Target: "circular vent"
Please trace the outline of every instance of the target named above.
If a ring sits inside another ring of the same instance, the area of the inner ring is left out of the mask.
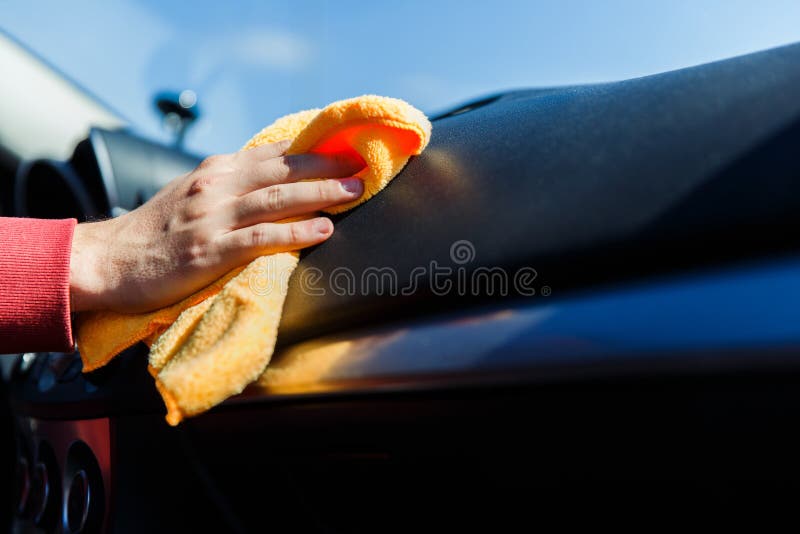
[[[52,219],[77,218],[80,222],[98,215],[86,189],[73,169],[68,163],[52,160],[34,160],[20,166],[16,181],[15,206],[17,216]]]

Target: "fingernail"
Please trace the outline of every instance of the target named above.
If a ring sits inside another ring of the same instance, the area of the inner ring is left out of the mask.
[[[364,187],[363,180],[356,178],[347,178],[342,180],[341,178],[340,183],[344,190],[354,195],[359,196],[363,193]]]
[[[315,231],[322,235],[326,235],[330,233],[330,229],[331,225],[329,219],[319,219],[315,221],[314,226]]]

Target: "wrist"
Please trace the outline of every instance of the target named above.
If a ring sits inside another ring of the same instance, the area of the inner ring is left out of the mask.
[[[78,312],[105,308],[106,295],[108,286],[106,271],[107,264],[104,257],[107,246],[105,227],[111,221],[102,221],[94,223],[83,223],[76,226],[73,236],[70,260],[70,304],[72,312]]]

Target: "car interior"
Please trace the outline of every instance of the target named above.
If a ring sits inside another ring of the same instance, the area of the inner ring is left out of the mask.
[[[329,242],[304,251],[287,299],[273,363],[296,372],[260,381],[207,413],[170,428],[164,421],[165,408],[146,369],[147,347],[139,343],[96,372],[82,373],[79,353],[29,353],[3,356],[0,446],[5,521],[11,532],[297,532],[518,531],[557,521],[563,525],[716,523],[748,516],[790,514],[800,491],[798,421],[800,261],[796,255],[800,210],[800,45],[791,45],[707,64],[618,82],[515,90],[477,98],[434,115],[431,144],[375,200],[334,218],[336,232]],[[97,122],[60,158],[30,158],[0,131],[0,198],[5,216],[94,220],[136,209],[171,179],[194,168],[205,156],[143,137],[109,118]],[[324,279],[317,294],[299,287],[304,272],[347,269],[358,274],[376,266],[399,272],[398,290],[339,291]],[[526,274],[526,287],[500,288],[487,277],[476,292],[439,292],[483,268]]]

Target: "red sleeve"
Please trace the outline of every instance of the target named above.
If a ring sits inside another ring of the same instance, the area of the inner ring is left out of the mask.
[[[69,276],[71,243],[76,219],[56,220],[9,218],[0,217],[0,354],[51,350],[69,352],[73,347],[70,319]]]

